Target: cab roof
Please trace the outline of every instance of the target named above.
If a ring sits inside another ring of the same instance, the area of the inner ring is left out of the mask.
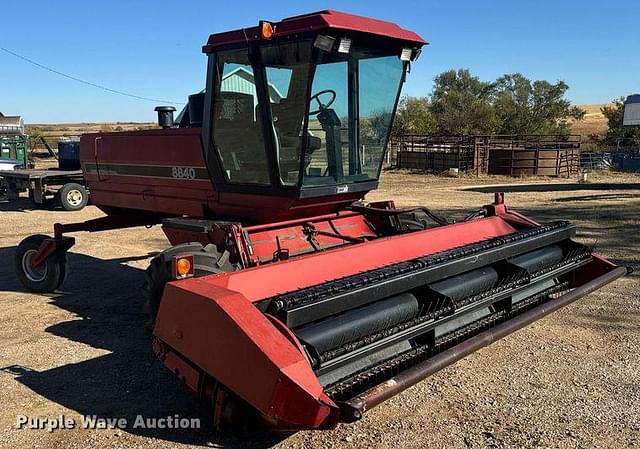
[[[366,33],[396,40],[404,44],[420,47],[428,43],[414,32],[404,29],[394,23],[331,10],[325,10],[287,18],[277,22],[272,22],[274,29],[273,39],[289,35],[306,32],[320,32],[324,30],[337,30]],[[218,47],[226,45],[262,40],[260,26],[253,27],[218,33],[210,35],[207,44],[203,46],[203,53],[211,53]]]

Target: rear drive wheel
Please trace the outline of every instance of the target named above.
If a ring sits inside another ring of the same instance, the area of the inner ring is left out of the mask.
[[[148,315],[148,325],[153,326],[160,304],[166,283],[172,281],[172,257],[180,254],[189,254],[194,256],[195,277],[201,277],[206,275],[235,270],[234,266],[229,262],[226,254],[220,254],[214,245],[210,244],[204,247],[199,243],[185,243],[167,249],[153,258],[145,272],[145,281],[143,287],[143,294],[145,298],[145,310]]]
[[[78,211],[82,209],[87,205],[88,199],[88,195],[86,190],[82,185],[75,183],[68,183],[63,185],[58,192],[58,199],[61,206],[68,211]]]
[[[68,263],[66,253],[62,254],[54,254],[47,258],[42,266],[38,267],[34,267],[32,263],[42,242],[51,237],[44,235],[33,235],[24,239],[18,246],[16,250],[14,260],[16,273],[23,286],[32,292],[43,293],[53,292],[62,284],[68,271]]]
[[[400,214],[399,218],[401,226],[401,230],[404,232],[418,231],[427,229],[431,226],[429,217],[422,211],[417,210]]]

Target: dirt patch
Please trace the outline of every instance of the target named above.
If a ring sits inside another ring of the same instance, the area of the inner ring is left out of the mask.
[[[111,231],[98,234],[79,234],[71,256],[72,271],[62,293],[46,296],[25,293],[13,273],[13,252],[18,242],[31,233],[49,233],[54,222],[73,222],[101,216],[93,206],[79,212],[33,210],[27,200],[0,204],[0,254],[5,262],[0,268],[0,387],[4,407],[0,412],[0,446],[13,448],[136,447],[337,447],[344,448],[453,447],[590,447],[623,448],[640,444],[640,370],[638,365],[640,313],[640,277],[635,273],[467,358],[369,412],[361,422],[329,432],[301,432],[288,437],[261,434],[241,439],[218,434],[207,429],[193,430],[132,429],[120,430],[59,430],[52,432],[16,429],[16,416],[44,417],[92,415],[126,417],[197,417],[196,403],[151,354],[149,335],[145,332],[140,287],[149,257],[168,246],[159,228]],[[640,190],[514,192],[506,194],[508,205],[540,221],[568,218],[579,225],[579,240],[593,245],[607,257],[640,270]],[[464,186],[532,181],[503,178],[452,178],[388,171],[383,174],[380,189],[369,196],[369,200],[395,199],[397,205],[423,204],[442,214],[460,219],[492,199],[492,194],[459,190]],[[595,175],[594,181],[617,183],[639,183],[640,175]]]

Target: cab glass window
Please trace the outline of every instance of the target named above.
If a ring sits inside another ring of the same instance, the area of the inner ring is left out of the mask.
[[[377,50],[353,45],[348,53],[332,52],[319,52],[309,100],[308,125],[309,140],[304,156],[303,171],[303,186],[315,186],[376,181],[379,175],[405,67],[395,50]]]
[[[395,108],[397,95],[403,73],[403,63],[396,55],[379,57],[366,57],[362,54],[362,59],[358,59],[359,91],[359,157],[361,165],[361,172],[367,175],[370,179],[378,178],[382,160],[384,156]]]
[[[271,184],[263,135],[259,118],[258,97],[256,91],[256,83],[254,71],[248,60],[247,50],[219,52],[216,64],[218,84],[215,91],[213,110],[213,141],[218,153],[227,182],[237,184],[255,184],[264,185]]]
[[[310,59],[311,47],[311,41],[303,41],[296,43],[275,44],[264,46],[261,50],[261,58],[265,67],[267,87],[272,117],[271,123],[275,140],[274,145],[281,184],[294,186],[298,184],[300,175],[300,164],[302,151],[305,141],[303,132],[308,101],[309,82],[311,71],[311,63]]]
[[[311,144],[305,155],[304,168],[304,185],[311,185],[335,184],[337,182],[342,182],[345,175],[353,171],[349,166],[350,161],[349,154],[350,143],[349,138],[350,117],[349,112],[349,99],[350,91],[348,81],[348,62],[344,60],[335,62],[331,61],[317,65],[311,91],[311,97],[309,103],[309,121],[308,128]]]

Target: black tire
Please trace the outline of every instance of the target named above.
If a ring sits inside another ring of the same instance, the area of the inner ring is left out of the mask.
[[[9,199],[8,195],[9,191],[9,187],[7,182],[6,182],[4,178],[0,177],[0,201],[4,201]]]
[[[37,252],[42,242],[50,237],[46,235],[32,235],[21,241],[16,250],[14,259],[16,275],[24,287],[33,292],[40,293],[46,293],[53,292],[61,286],[65,279],[68,272],[68,262],[66,252],[62,254],[53,254],[45,261],[44,266],[40,269],[31,267],[30,262]]]
[[[210,244],[204,247],[199,243],[185,243],[167,249],[153,258],[145,272],[145,281],[143,287],[143,293],[145,300],[145,311],[148,316],[148,325],[152,326],[157,315],[166,283],[172,281],[172,257],[179,254],[190,254],[194,255],[195,277],[201,277],[206,275],[229,271],[234,271],[235,267],[228,260],[228,253],[220,254],[214,245]]]
[[[63,185],[57,193],[58,201],[63,208],[68,211],[78,211],[83,209],[88,204],[88,194],[86,190],[82,185],[75,183],[68,183]]]
[[[233,435],[242,435],[248,437],[252,436],[259,432],[260,424],[260,416],[257,410],[230,390],[225,389],[225,399],[217,428],[219,431]],[[204,417],[211,422],[212,412],[203,412]],[[212,411],[216,404],[210,404]]]
[[[431,226],[429,218],[424,212],[420,211],[413,211],[405,213],[399,215],[399,219],[401,224],[401,228],[402,232],[406,232],[419,231],[427,229]]]

